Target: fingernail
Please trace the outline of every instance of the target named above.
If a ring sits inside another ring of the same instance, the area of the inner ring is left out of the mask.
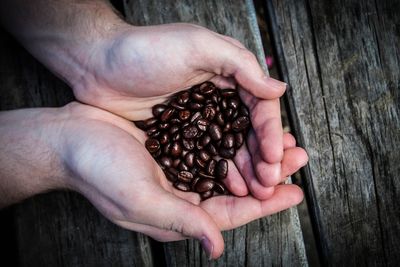
[[[286,83],[272,78],[268,76],[265,76],[264,79],[268,87],[272,88],[278,91],[285,90],[286,90],[287,86],[287,84]]]
[[[214,247],[212,243],[210,242],[208,238],[204,236],[200,240],[200,242],[207,256],[209,261],[212,259],[212,255]]]

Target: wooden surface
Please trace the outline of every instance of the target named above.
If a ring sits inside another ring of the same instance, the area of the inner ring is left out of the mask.
[[[161,245],[139,234],[127,231],[113,225],[104,218],[84,199],[75,193],[63,192],[55,192],[30,199],[15,207],[16,232],[18,247],[18,260],[20,266],[158,266],[162,265],[175,266],[270,266],[274,265],[291,266],[307,266],[303,242],[296,208],[255,222],[235,230],[224,233],[226,244],[226,252],[219,261],[208,262],[201,251],[198,243],[194,241],[177,242]],[[130,21],[140,25],[155,24],[175,21],[199,23],[217,31],[237,38],[258,55],[259,59],[264,63],[264,57],[259,39],[254,12],[250,1],[193,1],[125,1],[125,11]],[[73,100],[72,92],[59,80],[51,74],[20,47],[5,32],[0,32],[0,45],[2,53],[0,60],[0,108],[4,110],[25,107],[60,106]]]
[[[290,111],[299,140],[309,153],[310,161],[305,171],[308,196],[311,202],[311,208],[323,265],[328,266],[398,266],[400,259],[400,183],[399,179],[400,165],[400,1],[369,1],[266,0],[280,66],[284,78],[290,85],[288,92]]]

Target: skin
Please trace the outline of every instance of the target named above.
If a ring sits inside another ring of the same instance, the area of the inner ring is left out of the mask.
[[[78,100],[91,106],[73,103],[58,109],[40,109],[3,112],[0,116],[1,125],[0,144],[8,149],[0,151],[0,206],[5,206],[44,191],[60,188],[68,188],[79,192],[89,199],[100,212],[113,222],[123,227],[144,233],[158,240],[165,241],[178,240],[190,237],[199,239],[211,259],[222,255],[224,245],[221,230],[231,229],[298,204],[304,195],[296,185],[277,185],[307,163],[307,153],[296,145],[293,135],[283,134],[280,117],[279,99],[287,85],[265,76],[256,59],[240,42],[195,25],[179,24],[139,27],[126,24],[112,9],[107,1],[65,1],[37,0],[34,5],[28,5],[21,0],[0,2],[1,22],[40,61],[69,84]],[[253,129],[245,145],[230,164],[226,185],[235,195],[215,197],[200,203],[197,194],[177,191],[167,181],[161,170],[144,147],[145,135],[129,121],[149,118],[152,105],[165,101],[171,94],[208,80],[220,87],[238,87],[241,97],[250,110]]]

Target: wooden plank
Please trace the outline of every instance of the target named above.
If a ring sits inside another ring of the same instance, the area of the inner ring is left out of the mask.
[[[121,229],[108,221],[93,208],[90,203],[77,194],[57,192],[36,197],[14,207],[16,235],[18,247],[18,260],[20,266],[153,266],[154,259],[152,253],[150,240],[145,236]],[[61,106],[73,100],[72,92],[64,83],[50,73],[14,41],[7,33],[0,29],[0,109],[4,110],[28,107],[55,106]]]
[[[198,243],[194,241],[184,241],[165,244],[166,260],[168,266],[296,266],[306,266],[307,264],[302,236],[296,207],[285,212],[256,221],[238,229],[225,232],[224,236],[226,249],[222,257],[218,261],[208,262]],[[265,70],[267,69],[264,63],[265,59],[261,43],[252,1],[231,0],[227,1],[202,1],[188,0],[178,1],[140,0],[124,0],[125,11],[128,21],[135,25],[149,25],[179,22],[196,23],[218,32],[236,38],[257,55]]]
[[[310,159],[306,172],[307,192],[310,198],[324,266],[397,266],[400,259],[400,209],[398,203],[400,196],[400,183],[398,177],[400,170],[400,71],[400,32],[399,1],[368,1],[266,0],[280,65],[284,77],[291,87],[288,93],[291,114],[299,140],[309,153]]]

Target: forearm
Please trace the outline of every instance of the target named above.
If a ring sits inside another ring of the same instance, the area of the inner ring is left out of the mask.
[[[64,187],[63,178],[66,172],[63,168],[63,164],[61,159],[57,152],[58,148],[56,143],[58,132],[61,128],[57,126],[56,119],[58,115],[57,109],[25,109],[21,110],[0,112],[0,208],[12,204],[39,193],[57,188]]]
[[[85,66],[91,57],[96,57],[96,48],[100,47],[102,42],[114,33],[116,27],[124,24],[107,0],[88,0],[84,1],[72,0],[38,0],[34,1],[12,0],[0,1],[0,19],[4,27],[9,31],[40,61],[44,64],[52,71],[63,79],[72,86],[80,80],[84,76],[86,71]]]

